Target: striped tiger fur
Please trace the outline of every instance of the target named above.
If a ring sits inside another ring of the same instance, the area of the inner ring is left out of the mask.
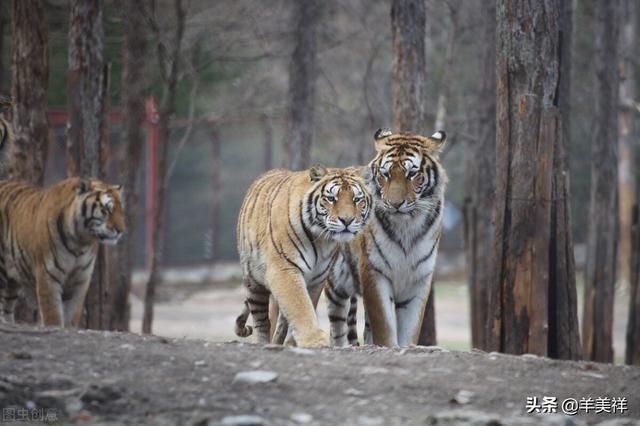
[[[356,169],[328,169],[321,166],[314,166],[309,171],[293,172],[285,170],[274,170],[259,177],[249,188],[240,211],[237,230],[239,255],[248,294],[243,312],[236,321],[236,333],[243,338],[254,331],[244,324],[251,313],[258,343],[268,343],[270,334],[269,303],[270,294],[274,296],[280,310],[291,324],[293,336],[299,346],[312,347],[329,345],[328,337],[318,326],[313,304],[309,294],[323,284],[330,273],[338,253],[338,242],[350,240],[364,228],[371,209],[371,195]]]
[[[36,292],[41,324],[49,326],[77,326],[81,315],[85,297],[93,270],[98,242],[110,245],[116,243],[124,231],[124,216],[121,201],[121,187],[107,184],[100,181],[70,178],[44,190],[23,182],[5,181],[0,183],[0,303],[4,320],[10,322],[14,321],[14,308],[19,294],[27,290]]]
[[[438,131],[429,138],[410,133],[393,133],[387,129],[379,129],[375,135],[376,156],[367,166],[365,179],[373,194],[374,212],[366,230],[344,247],[340,262],[334,269],[334,276],[326,290],[333,344],[339,347],[357,342],[355,327],[348,318],[348,312],[353,309],[353,296],[362,291],[365,307],[365,342],[392,347],[416,344],[422,323],[422,317],[430,290],[441,233],[445,191],[447,176],[437,157],[446,139],[445,131]]]

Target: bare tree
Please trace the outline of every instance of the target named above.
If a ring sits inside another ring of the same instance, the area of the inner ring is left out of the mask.
[[[560,327],[559,322],[576,309],[570,298],[551,300],[551,292],[560,282],[569,292],[576,283],[560,281],[555,277],[558,267],[550,257],[555,252],[565,256],[570,235],[568,225],[568,181],[559,178],[569,172],[562,168],[564,147],[561,108],[564,104],[561,79],[562,62],[563,12],[559,0],[510,1],[497,0],[497,101],[496,198],[494,210],[494,269],[492,285],[488,289],[487,349],[513,353],[553,354],[562,339],[573,338],[553,332]],[[520,16],[528,16],[525,26]],[[577,335],[577,328],[568,332]],[[568,262],[564,267],[571,267],[573,262]],[[561,197],[555,204],[553,197]]]
[[[169,53],[162,39],[161,32],[156,18],[155,3],[152,12],[149,17],[149,23],[156,39],[158,62],[163,81],[163,95],[159,110],[160,133],[159,138],[159,156],[158,175],[159,181],[157,197],[157,207],[153,217],[153,249],[150,275],[146,286],[142,329],[142,333],[152,333],[153,311],[155,296],[155,289],[160,277],[159,268],[163,253],[164,245],[162,235],[167,179],[166,181],[168,149],[170,133],[170,120],[175,112],[179,65],[185,26],[186,12],[183,5],[182,0],[174,0],[175,28]]]
[[[634,120],[634,103],[638,95],[635,79],[637,75],[637,64],[633,64],[633,58],[637,58],[640,53],[640,47],[637,42],[638,27],[640,23],[640,8],[637,2],[630,0],[624,0],[624,10],[625,22],[622,28],[623,33],[622,54],[624,59],[621,63],[620,105],[621,104],[619,123],[620,123],[620,140],[623,140],[623,144],[633,146],[633,139],[637,141],[638,135]],[[627,325],[625,363],[633,365],[640,365],[640,220],[639,216],[640,202],[640,174],[636,171],[640,170],[640,153],[636,152],[636,157],[632,158],[631,168],[636,170],[635,179],[635,203],[632,210],[630,233],[630,266],[629,271],[630,295],[628,321]],[[627,238],[626,234],[622,233],[622,238]]]
[[[68,104],[69,116],[67,140],[67,166],[69,175],[91,178],[104,178],[104,168],[102,154],[106,140],[106,110],[108,75],[108,69],[104,63],[104,43],[103,4],[102,0],[87,2],[80,0],[74,0],[70,4],[68,58]],[[108,293],[108,282],[105,246],[100,246],[91,284],[85,300],[85,315],[83,323],[86,328],[102,329],[106,327],[106,304]]]
[[[418,133],[425,133],[425,110],[424,101],[425,95],[426,63],[425,40],[426,14],[424,0],[393,0],[391,7],[391,22],[394,58],[393,69],[392,87],[394,111],[394,125],[398,131],[410,131]],[[434,286],[432,285],[425,311],[419,341],[420,345],[433,345],[436,341],[434,296]]]
[[[12,85],[11,92],[14,103],[13,110],[13,122],[14,140],[7,148],[9,160],[7,173],[10,178],[24,180],[40,185],[43,181],[48,143],[48,127],[46,95],[48,86],[48,40],[42,2],[35,0],[14,0],[12,4],[13,11],[12,28],[13,35],[12,64]],[[19,301],[16,308],[16,318],[23,322],[37,322],[37,306],[34,292],[29,290]]]
[[[11,178],[25,180],[42,185],[48,142],[48,126],[46,96],[48,85],[48,42],[42,2],[35,0],[13,0],[13,7],[12,97],[15,103],[13,113],[13,125],[15,138],[12,150],[12,160],[9,174]]]
[[[596,94],[592,155],[589,215],[589,230],[587,244],[587,258],[585,278],[585,296],[583,326],[583,348],[585,357],[596,361],[609,362],[613,360],[612,338],[614,295],[616,277],[618,233],[617,227],[618,215],[617,167],[618,105],[618,68],[612,65],[618,63],[618,43],[620,0],[612,0],[604,2],[596,2],[596,32],[595,39],[596,51],[594,60],[596,72],[595,90]]]
[[[476,62],[479,75],[473,92],[469,114],[474,117],[468,133],[474,138],[469,139],[465,154],[465,180],[466,194],[464,208],[465,232],[465,244],[469,277],[472,347],[486,349],[487,300],[487,290],[491,281],[491,251],[485,248],[492,246],[493,232],[492,219],[494,198],[496,125],[495,121],[496,103],[496,82],[495,78],[496,48],[495,28],[496,24],[495,0],[474,3],[473,17],[477,22],[478,30],[476,35],[477,51]]]
[[[391,20],[394,57],[392,87],[394,111],[394,124],[398,131],[411,131],[417,133],[425,133],[425,108],[424,103],[426,95],[425,90],[426,69],[425,46],[425,31],[426,21],[425,2],[421,0],[393,0],[391,8]]]
[[[284,145],[286,166],[294,170],[306,169],[310,166],[311,150],[313,136],[315,105],[315,83],[318,71],[317,66],[317,30],[322,4],[322,0],[295,1],[295,12],[293,16],[295,28],[295,45],[289,67],[289,129]]]
[[[144,139],[142,126],[145,116],[144,94],[146,86],[145,81],[146,28],[143,11],[144,4],[128,1],[123,3],[122,17],[124,26],[123,62],[122,85],[122,96],[124,108],[124,142],[126,149],[126,155],[120,166],[120,181],[124,186],[124,198],[127,231],[124,239],[117,248],[115,265],[114,284],[110,329],[125,331],[129,330],[130,311],[129,298],[133,260],[135,228],[135,219],[138,208],[137,178]]]
[[[630,260],[631,238],[630,240],[631,216],[635,197],[634,178],[634,135],[633,131],[635,114],[634,104],[635,100],[635,66],[633,56],[633,49],[637,43],[636,34],[636,25],[634,11],[637,7],[634,2],[627,0],[622,0],[621,31],[619,39],[620,52],[619,57],[619,99],[620,105],[618,125],[618,149],[619,153],[618,164],[619,209],[620,223],[620,274],[623,282],[629,282],[630,274],[629,264]]]

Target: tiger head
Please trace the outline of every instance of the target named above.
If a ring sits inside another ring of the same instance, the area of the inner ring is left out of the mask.
[[[447,180],[445,172],[438,160],[438,155],[442,148],[446,139],[445,131],[437,131],[430,138],[407,132],[393,133],[388,129],[379,129],[374,136],[377,155],[370,163],[365,175],[376,197],[377,206],[390,213],[397,214],[410,214],[431,209],[433,205],[433,196],[442,194]]]
[[[304,212],[308,221],[315,227],[319,228],[319,232],[327,235],[334,240],[342,242],[350,240],[363,229],[368,219],[372,202],[372,197],[370,193],[356,168],[334,169],[328,169],[321,165],[314,165],[309,172],[309,177],[312,184],[312,188],[306,197]]]
[[[98,180],[79,179],[76,188],[76,210],[75,214],[79,232],[86,237],[93,238],[106,245],[115,245],[125,230],[125,219],[122,201],[122,185],[110,185]]]

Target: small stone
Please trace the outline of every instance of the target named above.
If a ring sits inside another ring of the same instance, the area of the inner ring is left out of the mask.
[[[357,424],[364,426],[372,426],[383,425],[384,423],[384,419],[380,417],[359,416],[357,419]]]
[[[263,346],[264,351],[265,350],[276,351],[281,351],[285,349],[285,347],[281,345],[275,344],[267,344]]]
[[[473,396],[474,396],[474,393],[470,391],[466,390],[460,390],[456,395],[455,397],[450,400],[451,403],[464,404],[468,404]]]
[[[370,375],[385,374],[389,373],[389,370],[385,368],[381,367],[370,366],[366,366],[361,369],[361,373],[364,375]]]
[[[121,345],[120,346],[121,349],[133,350],[135,349],[134,345],[126,343]]]
[[[315,352],[313,350],[304,348],[296,347],[289,347],[288,350],[289,351],[296,354],[301,355],[313,355]]]
[[[585,372],[581,374],[584,376],[600,379],[606,379],[607,377],[606,375],[597,373],[589,372]]]
[[[276,381],[278,374],[272,371],[258,370],[254,370],[252,371],[245,371],[237,373],[233,379],[233,383],[244,383],[248,384],[265,383]]]
[[[207,363],[203,360],[198,360],[194,362],[194,364],[196,367],[205,366],[206,364]]]
[[[344,391],[345,396],[346,395],[353,396],[361,396],[365,394],[364,392],[357,389],[351,388],[349,388]]]
[[[293,421],[294,421],[301,424],[305,424],[310,422],[313,420],[313,416],[307,413],[294,413],[290,416]]]
[[[521,355],[521,358],[528,359],[540,359],[540,356],[534,354],[528,353]]]
[[[236,416],[227,416],[222,419],[221,424],[225,426],[260,426],[265,424],[265,421],[262,417],[254,415],[240,415]]]

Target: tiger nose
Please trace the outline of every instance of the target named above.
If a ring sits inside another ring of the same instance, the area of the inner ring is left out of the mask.
[[[401,201],[397,201],[391,202],[391,204],[394,208],[398,209],[403,205],[404,201],[405,200],[399,200]]]
[[[339,219],[343,224],[346,228],[347,227],[354,221],[354,217],[352,216],[346,216],[344,217],[339,217]]]

